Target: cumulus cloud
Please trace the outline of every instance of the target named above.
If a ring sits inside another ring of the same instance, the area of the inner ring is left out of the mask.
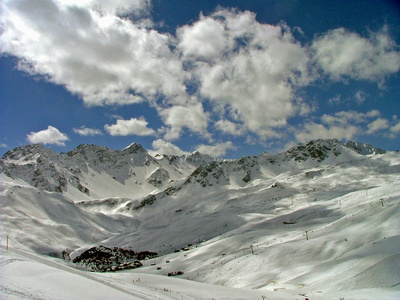
[[[177,146],[171,143],[161,139],[156,139],[158,140],[153,141],[152,145],[153,149],[149,151],[150,154],[155,155],[159,154],[172,155],[180,156],[182,155],[189,154],[189,152],[186,152],[182,150]]]
[[[230,141],[222,143],[218,143],[214,145],[206,145],[202,144],[197,146],[197,151],[201,152],[200,153],[209,155],[213,157],[221,157],[225,155],[227,151],[231,149],[235,149],[235,147],[231,141]]]
[[[57,0],[65,5],[71,5],[83,7],[92,8],[102,13],[106,13],[115,15],[116,14],[125,14],[130,12],[138,14],[147,14],[147,12],[150,7],[150,0],[115,0],[111,1],[105,0]]]
[[[148,11],[150,7],[150,0],[115,0],[111,1],[107,0],[88,0],[86,6],[90,5],[92,7],[101,11],[102,12],[106,12],[117,15],[122,14],[133,13],[138,16],[143,15],[147,15]],[[79,6],[82,2],[85,3],[85,1],[77,0],[73,0],[76,1]],[[70,0],[64,0],[64,2],[70,2]]]
[[[82,136],[89,136],[102,135],[102,134],[101,130],[97,129],[88,128],[84,126],[83,126],[79,128],[73,128],[73,131],[77,134],[81,135]]]
[[[301,131],[298,131],[295,137],[297,141],[301,142],[305,142],[310,140],[319,139],[328,139],[332,138],[352,140],[356,135],[360,133],[359,127],[352,125],[342,126],[332,125],[328,125],[312,122],[308,122],[304,124],[304,125]]]
[[[379,118],[368,124],[368,129],[367,133],[369,134],[373,134],[379,131],[390,128],[389,127],[389,123],[387,119],[381,118]]]
[[[245,131],[243,126],[237,123],[235,123],[225,119],[221,120],[220,120],[215,123],[215,127],[219,130],[225,133],[230,134],[235,136],[239,136],[243,134]]]
[[[293,37],[288,27],[284,24],[274,26],[260,23],[256,21],[255,14],[248,12],[239,12],[222,9],[208,17],[203,17],[193,25],[183,27],[181,36],[182,40],[178,46],[182,47],[183,54],[187,54],[191,58],[195,56],[213,58],[207,61],[197,63],[193,72],[200,82],[200,96],[211,100],[214,106],[224,108],[228,114],[238,116],[237,120],[245,126],[247,130],[254,132],[265,138],[278,135],[273,128],[285,126],[288,118],[297,115],[304,107],[300,98],[295,101],[295,93],[298,87],[309,83],[311,79],[308,63],[309,59],[307,52]],[[211,47],[207,55],[197,48],[187,48],[185,41],[195,39],[204,35],[208,36],[203,43],[203,47]],[[220,30],[209,30],[213,26]]]
[[[209,60],[218,57],[225,48],[228,42],[228,36],[222,23],[212,18],[208,18],[201,15],[199,21],[190,26],[188,25],[184,26],[178,30],[178,37],[180,40],[178,47],[182,50],[183,55],[197,59]]]
[[[176,35],[161,33],[142,24],[150,24],[150,0],[36,0],[5,0],[0,3],[0,21],[2,25],[0,36],[0,53],[17,57],[19,69],[65,87],[70,92],[81,97],[86,105],[119,105],[134,104],[146,101],[156,110],[164,124],[158,132],[165,141],[177,140],[185,130],[211,140],[210,129],[226,134],[237,136],[249,133],[263,140],[279,138],[294,118],[308,116],[313,110],[308,98],[302,96],[303,88],[322,80],[367,80],[381,83],[386,77],[400,70],[400,48],[390,36],[387,27],[366,37],[342,28],[336,29],[320,35],[309,43],[302,43],[296,39],[290,27],[283,22],[273,25],[257,22],[255,13],[221,8],[208,16],[200,15],[199,19],[191,24],[177,28]],[[352,119],[337,115],[326,116],[318,123],[309,121],[299,128],[304,128],[304,136],[319,132],[321,136],[327,136],[331,133],[337,137],[357,134],[362,123],[365,127],[367,116],[357,116],[363,120],[358,123],[355,113]],[[105,130],[112,135],[154,135],[155,131],[149,127],[145,119],[133,118],[129,120],[118,120],[116,124],[105,126]],[[77,128],[75,132],[82,135],[100,134],[87,128]],[[366,94],[359,90],[353,97],[359,103],[366,101]],[[365,131],[377,132],[379,123],[375,124]],[[344,99],[337,97],[329,100],[335,104],[341,103]],[[343,132],[346,122],[352,126],[347,133]],[[302,32],[295,27],[293,31]]]
[[[400,123],[397,123],[397,124],[391,127],[390,130],[391,133],[396,134],[394,135],[400,134]]]
[[[356,111],[350,110],[352,111],[342,111],[338,112],[333,115],[324,114],[321,118],[322,122],[328,125],[342,125],[344,126],[350,123],[359,124],[368,122],[368,120],[372,118],[379,117],[381,113],[377,110],[371,110],[366,113],[361,113]]]
[[[146,29],[127,18],[122,18],[112,13],[121,9],[131,11],[135,8],[141,10],[146,1],[84,1],[82,5],[67,1],[38,0],[38,1],[21,0],[19,1],[5,1],[2,5],[1,21],[3,30],[0,37],[1,52],[10,54],[20,58],[19,68],[31,74],[42,75],[48,80],[66,87],[69,91],[82,97],[85,102],[90,105],[115,104],[130,104],[144,101],[143,97],[151,98],[158,94],[162,94],[168,97],[186,96],[184,83],[185,73],[177,54],[170,50],[170,36]]]
[[[65,146],[65,142],[69,140],[69,139],[66,134],[62,133],[56,128],[52,126],[48,126],[48,128],[44,130],[37,132],[31,132],[31,133],[27,135],[27,139],[30,143],[37,144],[35,143],[47,144],[51,144],[61,146]]]
[[[312,48],[315,53],[315,59],[320,68],[333,79],[338,80],[349,78],[376,81],[382,80],[388,75],[398,72],[400,68],[400,53],[394,40],[390,38],[387,27],[376,33],[371,33],[369,38],[363,37],[356,33],[347,30],[343,28],[332,30],[313,41]]]
[[[351,140],[360,135],[366,135],[373,134],[377,131],[389,128],[387,120],[380,118],[380,112],[376,110],[372,110],[365,113],[362,113],[354,111],[344,111],[338,112],[332,115],[326,114],[320,117],[320,122],[308,121],[295,132],[296,141],[305,142],[309,140],[321,138],[324,139],[333,138]]]
[[[154,135],[155,131],[152,129],[147,127],[148,123],[144,118],[139,119],[135,118],[132,118],[128,120],[119,119],[115,124],[110,125],[106,124],[104,127],[109,134],[113,136],[125,136],[132,135],[145,136]]]
[[[184,128],[187,128],[192,131],[206,136],[207,134],[206,130],[208,123],[208,117],[204,110],[202,103],[196,103],[194,104],[189,104],[186,106],[179,105],[173,106],[164,110],[163,109],[160,113],[165,123],[168,127],[166,129],[165,139],[170,140],[174,140],[179,138]]]
[[[384,136],[389,138],[393,139],[397,138],[398,135],[400,135],[400,123],[397,115],[393,115],[392,117],[392,121],[390,123],[388,120],[389,129],[384,132]]]

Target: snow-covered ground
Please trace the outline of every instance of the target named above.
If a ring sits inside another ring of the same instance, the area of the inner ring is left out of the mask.
[[[195,170],[196,164],[183,158],[153,161],[140,150],[139,166],[128,167],[117,162],[104,171],[97,165],[97,169],[85,160],[80,162],[79,182],[88,186],[92,192],[88,195],[76,188],[76,181],[64,186],[62,192],[46,191],[32,186],[32,178],[0,173],[1,244],[0,251],[0,295],[5,299],[268,299],[400,299],[400,156],[398,152],[377,154],[365,146],[357,153],[353,149],[333,141],[309,144],[308,152],[301,147],[280,155],[271,156],[265,155],[234,161],[213,161],[201,159],[200,168]],[[151,251],[159,253],[158,257],[142,261],[144,267],[112,273],[98,273],[90,272],[60,258],[62,250],[71,249],[71,259],[92,246],[126,247],[138,251]],[[135,172],[136,183],[128,176],[125,181],[114,174],[115,187],[111,189],[110,170],[115,170],[115,165],[120,165],[125,174]],[[18,156],[17,160],[25,169],[27,164],[36,164],[39,156],[23,154],[28,159]],[[149,185],[147,180],[156,169],[168,170],[157,172],[156,185]],[[57,165],[68,165],[70,169],[58,169],[57,178],[72,168],[72,162],[64,162]],[[105,195],[100,195],[105,183],[109,187]],[[5,250],[7,235],[9,236],[9,251]],[[184,274],[171,277],[166,276],[179,271]],[[318,157],[312,157],[317,144]],[[142,186],[136,194],[136,186]],[[145,190],[150,194],[143,196]]]
[[[226,299],[240,298],[245,299],[260,299],[269,293],[252,290],[237,289],[195,282],[163,276],[140,273],[132,273],[128,271],[116,273],[91,273],[87,271],[79,270],[54,258],[43,257],[10,248],[7,252],[2,246],[0,256],[2,269],[0,285],[1,299],[72,299],[158,299],[209,299],[213,298]]]

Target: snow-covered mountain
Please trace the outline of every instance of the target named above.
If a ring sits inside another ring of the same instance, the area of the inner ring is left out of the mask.
[[[171,181],[183,178],[192,172],[195,168],[204,163],[212,160],[211,157],[197,153],[180,157],[163,156],[155,158],[149,155],[141,145],[134,143],[121,151],[118,151],[95,145],[80,145],[74,150],[67,153],[58,154],[51,150],[45,148],[39,144],[19,147],[6,153],[0,161],[0,171],[9,177],[24,181],[28,185],[48,192],[73,193],[76,189],[80,192],[83,199],[90,199],[102,197],[146,195],[156,189],[164,187]]]
[[[265,153],[236,160],[217,160],[197,152],[186,156],[149,155],[141,145],[135,143],[120,151],[92,145],[81,145],[71,152],[58,154],[40,145],[27,145],[7,152],[0,161],[1,241],[8,235],[14,248],[41,254],[67,258],[72,262],[79,260],[90,251],[101,256],[128,251],[157,253],[158,257],[142,261],[143,267],[123,272],[129,274],[175,275],[195,281],[239,288],[250,288],[273,298],[310,297],[323,299],[381,294],[394,299],[400,294],[400,225],[399,221],[400,189],[400,156],[398,152],[387,152],[371,145],[333,140],[310,141],[278,154]],[[201,294],[183,289],[179,295],[185,294],[195,298]],[[111,249],[104,252],[95,249]]]

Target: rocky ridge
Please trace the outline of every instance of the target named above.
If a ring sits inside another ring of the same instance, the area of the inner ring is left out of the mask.
[[[113,180],[123,184],[130,182],[140,186],[145,185],[154,195],[154,188],[160,192],[167,188],[177,180],[185,179],[184,184],[199,184],[204,187],[208,186],[229,184],[233,175],[239,176],[244,184],[251,182],[253,177],[262,174],[261,168],[266,165],[280,165],[290,162],[302,163],[307,162],[317,165],[328,161],[330,157],[336,158],[342,154],[355,154],[366,155],[387,153],[386,151],[368,144],[363,144],[349,141],[344,143],[335,139],[329,140],[317,140],[299,144],[282,153],[276,154],[263,153],[257,156],[246,157],[236,160],[217,160],[198,152],[184,156],[162,156],[158,158],[151,157],[141,145],[134,143],[120,151],[101,146],[83,144],[70,152],[58,154],[40,145],[29,145],[16,148],[7,152],[0,160],[0,172],[11,178],[17,178],[24,181],[34,187],[45,191],[62,193],[71,186],[90,197],[91,193],[88,182],[88,175],[95,177],[102,173],[106,173]]]
[[[93,247],[86,250],[72,259],[72,262],[78,265],[86,268],[91,271],[98,272],[113,272],[123,270],[138,268],[142,266],[141,260],[157,257],[157,253],[149,252],[148,251],[136,252],[132,250],[115,247],[112,249],[101,245],[98,247]],[[64,259],[70,259],[69,255],[64,255]]]
[[[69,188],[75,188],[90,197],[91,193],[88,182],[102,174],[106,174],[111,179],[123,185],[130,181],[139,186],[145,185],[148,191],[165,186],[171,181],[183,178],[204,162],[212,160],[208,156],[197,153],[180,157],[164,156],[160,159],[152,158],[141,145],[134,143],[120,151],[111,149],[101,146],[83,144],[70,152],[58,154],[52,150],[44,148],[41,144],[21,146],[7,152],[0,160],[0,172],[13,179],[19,179],[34,187],[45,191],[63,193]]]

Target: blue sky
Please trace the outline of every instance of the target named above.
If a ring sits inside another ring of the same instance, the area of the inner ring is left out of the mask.
[[[307,1],[303,0],[259,1],[119,0],[115,1],[97,0],[5,0],[0,3],[0,153],[27,143],[41,143],[59,152],[66,152],[83,143],[102,145],[119,150],[134,142],[140,143],[152,153],[183,154],[197,150],[217,157],[236,158],[268,151],[277,152],[297,143],[319,138],[334,138],[367,142],[389,150],[399,149],[400,133],[400,5],[395,1]]]

